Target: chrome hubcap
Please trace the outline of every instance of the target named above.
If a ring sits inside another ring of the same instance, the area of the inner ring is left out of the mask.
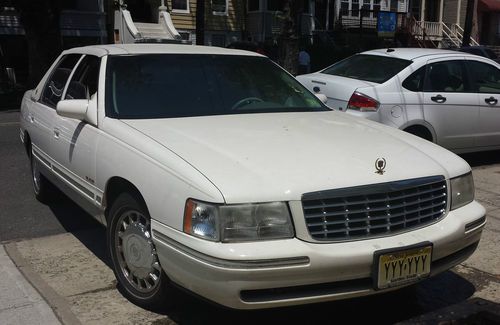
[[[32,175],[33,185],[35,193],[39,193],[40,189],[40,172],[38,166],[38,164],[35,157],[32,157],[31,161]]]
[[[150,233],[150,222],[146,217],[137,211],[127,211],[120,216],[116,230],[115,243],[117,251],[117,255],[121,271],[129,283],[140,292],[147,293],[154,291],[158,286],[161,273],[161,268],[159,264],[155,248]]]

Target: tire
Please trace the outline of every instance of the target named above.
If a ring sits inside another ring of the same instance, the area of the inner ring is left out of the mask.
[[[114,273],[123,294],[132,302],[141,307],[149,309],[155,309],[167,304],[167,277],[161,268],[151,235],[150,216],[144,204],[132,195],[128,193],[122,193],[114,200],[109,211],[109,224],[107,230],[107,245],[111,259]]]
[[[32,149],[30,145],[29,150],[30,165],[31,173],[31,178],[33,189],[35,197],[39,202],[44,203],[49,203],[55,192],[53,185],[46,179],[44,175],[40,173],[39,165],[40,163],[38,161],[33,155]]]

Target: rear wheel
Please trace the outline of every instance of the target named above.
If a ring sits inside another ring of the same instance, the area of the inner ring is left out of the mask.
[[[160,265],[154,244],[152,240],[151,231],[150,217],[143,203],[128,193],[121,193],[113,203],[109,212],[110,222],[108,229],[108,245],[115,275],[124,293],[129,300],[142,307],[154,308],[166,303],[167,293],[167,279]]]
[[[49,202],[51,198],[54,193],[54,189],[53,186],[45,177],[40,171],[40,167],[39,162],[33,154],[31,146],[29,148],[29,153],[31,168],[31,177],[33,189],[35,196],[37,200],[43,203]]]
[[[426,128],[422,126],[411,126],[403,130],[406,132],[412,134],[429,141],[433,142],[433,138],[431,132]]]

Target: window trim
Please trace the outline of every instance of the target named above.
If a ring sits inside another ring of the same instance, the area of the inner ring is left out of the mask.
[[[228,16],[229,8],[229,0],[225,0],[225,10],[224,12],[218,11],[214,11],[212,8],[212,15],[217,16]],[[213,9],[213,0],[211,0],[211,6]]]
[[[49,76],[47,77],[41,90],[40,96],[37,102],[44,105],[45,106],[50,108],[56,110],[57,106],[57,104],[55,107],[51,105],[44,100],[44,96],[46,88],[56,70],[64,59],[68,56],[71,55],[76,55],[81,57],[77,60],[77,61],[73,67],[71,72],[68,77],[64,86],[63,91],[61,95],[61,100],[64,98],[65,94],[66,88],[75,70],[75,69],[79,64],[82,59],[85,55],[81,53],[69,53],[61,56],[55,65],[52,66],[51,69]]]
[[[471,93],[478,94],[478,95],[485,94],[499,94],[500,96],[500,89],[496,92],[480,92],[475,80],[473,77],[474,72],[473,71],[468,63],[471,62],[475,62],[480,64],[484,64],[496,69],[500,72],[499,68],[489,63],[483,61],[470,58],[467,58],[465,61],[466,72],[469,79],[469,83],[471,88]]]
[[[461,57],[461,58],[452,59],[436,60],[431,60],[427,61],[426,66],[425,78],[423,88],[423,93],[447,93],[451,94],[456,93],[474,93],[471,87],[471,83],[465,62],[466,62],[465,58]],[[434,64],[443,63],[454,62],[456,61],[461,65],[462,74],[464,78],[463,83],[464,81],[464,87],[463,91],[445,91],[427,90],[427,87],[429,80],[430,75],[429,70],[430,66]]]
[[[186,0],[186,9],[175,9],[173,8],[173,4],[172,0],[171,1],[171,3],[172,13],[176,13],[189,14],[190,12],[190,0]]]
[[[425,81],[427,77],[427,64],[424,64],[412,72],[405,78],[401,84],[401,87],[407,91],[414,93],[418,93],[423,92]],[[408,79],[417,73],[423,73],[419,71],[422,70],[424,75],[424,77],[422,83],[421,89],[417,90],[413,90],[409,89],[406,87],[404,85]]]
[[[89,54],[83,54],[75,66],[69,77],[62,94],[61,100],[65,100],[66,99],[67,89],[68,89],[72,79],[74,75],[83,61],[87,56],[96,58],[98,60],[99,72],[97,78],[97,88],[96,93],[98,97],[99,95],[99,89],[100,79],[99,77],[100,73],[100,69],[102,61],[101,57],[95,55]]]

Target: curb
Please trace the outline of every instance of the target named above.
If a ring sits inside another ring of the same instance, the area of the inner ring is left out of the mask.
[[[56,316],[63,324],[70,325],[83,325],[73,313],[68,302],[54,291],[33,269],[27,261],[22,257],[17,248],[15,242],[5,243],[4,248],[7,254],[24,277],[46,301],[53,310]]]

